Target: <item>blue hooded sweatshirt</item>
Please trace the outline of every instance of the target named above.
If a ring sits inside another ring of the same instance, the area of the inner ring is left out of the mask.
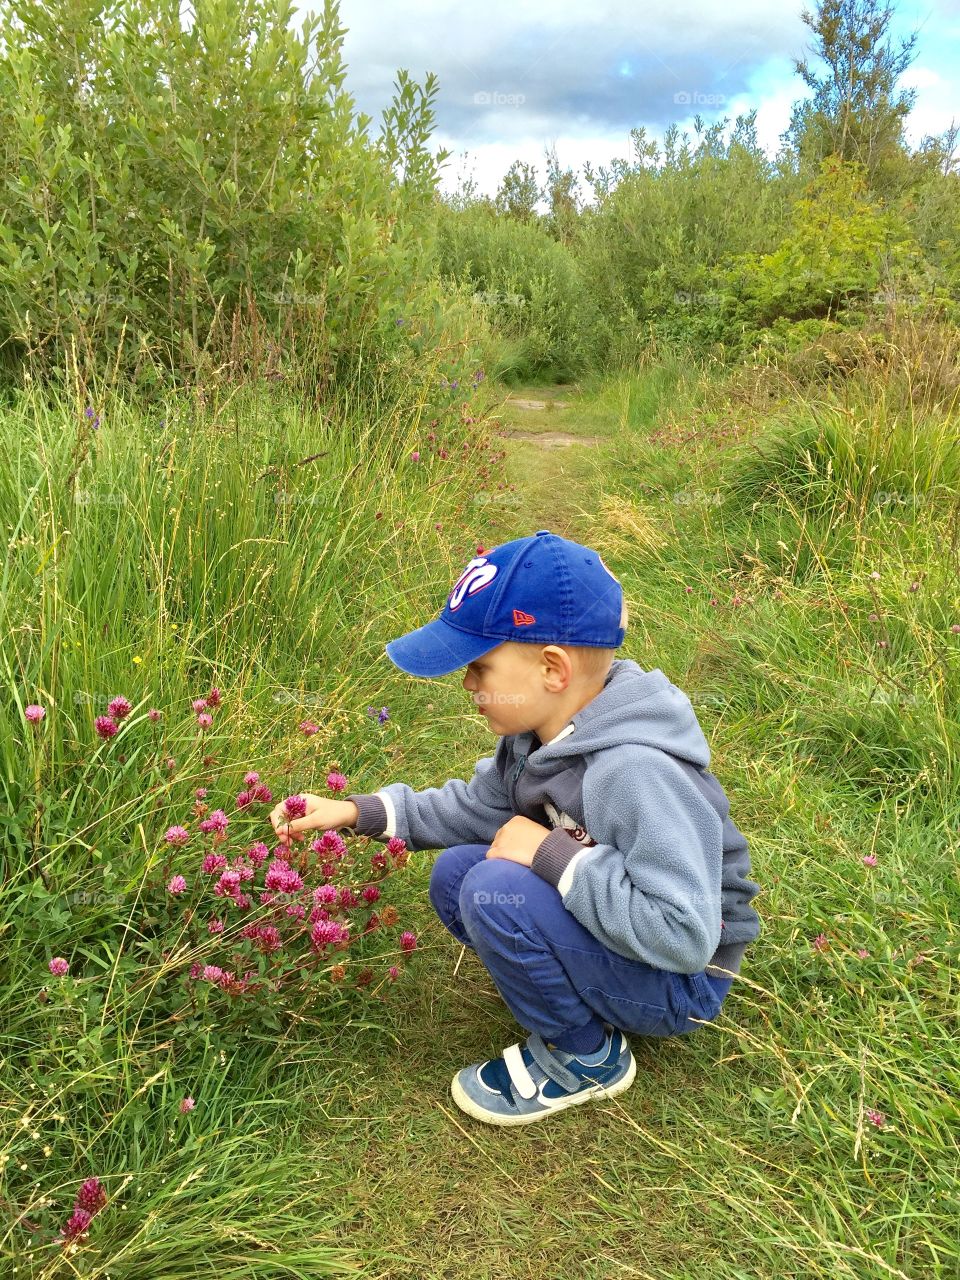
[[[516,814],[553,828],[537,849],[530,869],[556,887],[567,910],[592,934],[616,954],[676,973],[697,973],[711,966],[738,973],[746,946],[760,934],[760,920],[751,902],[760,887],[748,878],[750,863],[747,842],[729,816],[729,802],[718,780],[707,770],[711,754],[688,697],[659,670],[645,671],[632,659],[614,659],[602,690],[550,741],[541,745],[534,731],[501,737],[494,755],[480,760],[469,783],[459,779],[417,793],[404,783],[389,784],[372,795],[351,795],[359,810],[356,833],[384,839],[399,835],[412,850],[443,848],[465,843],[490,843],[500,827]]]

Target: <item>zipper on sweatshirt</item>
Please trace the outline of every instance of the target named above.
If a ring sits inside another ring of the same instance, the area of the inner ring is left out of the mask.
[[[514,785],[516,784],[524,768],[527,757],[526,755],[522,755],[515,766],[512,777]]]

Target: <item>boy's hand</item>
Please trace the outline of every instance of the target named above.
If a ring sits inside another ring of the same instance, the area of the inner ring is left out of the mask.
[[[271,823],[280,843],[292,847],[293,843],[304,840],[306,834],[318,829],[322,831],[334,830],[340,827],[352,827],[357,823],[359,816],[356,804],[351,801],[339,801],[306,793],[300,793],[307,804],[305,817],[288,820],[283,801],[276,805],[269,815]]]
[[[485,856],[486,858],[497,857],[513,861],[529,867],[540,844],[550,834],[551,829],[522,816],[515,816],[502,826],[497,832]]]

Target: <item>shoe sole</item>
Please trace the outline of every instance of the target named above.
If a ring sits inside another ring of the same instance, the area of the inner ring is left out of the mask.
[[[454,1076],[451,1086],[452,1097],[460,1109],[475,1119],[489,1124],[501,1126],[514,1126],[530,1123],[588,1100],[600,1101],[614,1097],[628,1089],[633,1082],[636,1074],[636,1061],[631,1053],[626,1075],[609,1086],[596,1085],[561,1100],[554,1106],[527,1114],[503,1115],[487,1111],[466,1093],[459,1082],[459,1073]]]

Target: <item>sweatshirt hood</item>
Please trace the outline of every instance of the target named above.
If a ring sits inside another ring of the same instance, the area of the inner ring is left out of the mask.
[[[632,659],[614,659],[603,688],[585,707],[572,716],[561,737],[537,748],[527,762],[527,768],[533,771],[563,756],[581,755],[609,747],[633,743],[658,748],[698,766],[709,766],[710,749],[688,697],[668,679],[660,669],[645,671]],[[528,732],[514,737],[515,752],[526,755],[535,743],[535,734]]]

